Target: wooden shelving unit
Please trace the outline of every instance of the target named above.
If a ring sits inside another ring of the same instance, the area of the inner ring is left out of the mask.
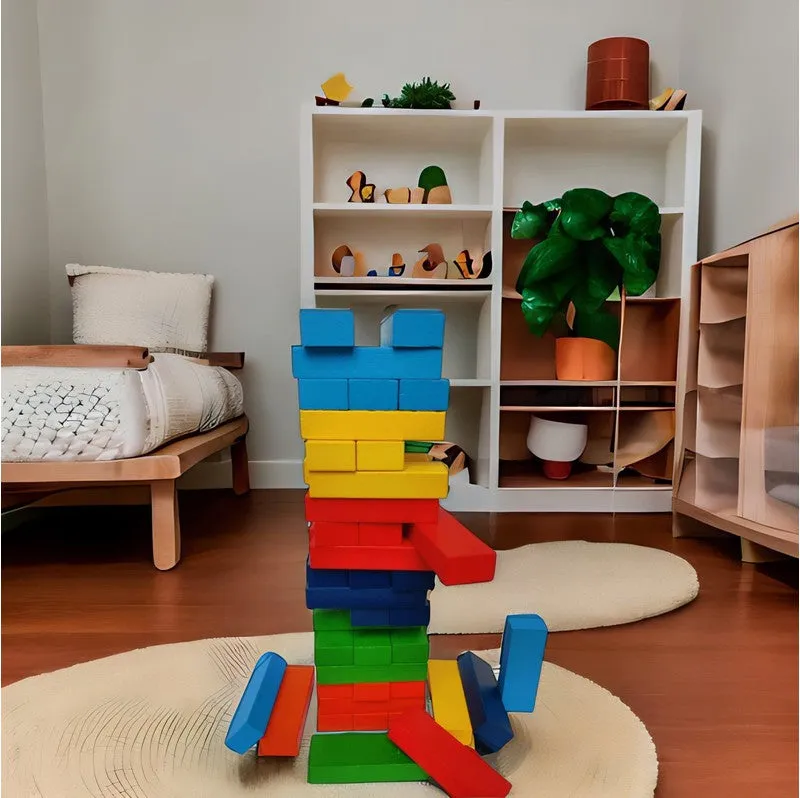
[[[531,412],[592,419],[592,430],[611,439],[628,428],[642,410],[674,411],[678,356],[682,332],[681,299],[688,291],[689,269],[696,259],[701,112],[615,112],[415,111],[313,107],[303,112],[300,299],[303,307],[352,307],[356,313],[358,344],[377,344],[378,320],[387,306],[441,308],[447,317],[443,370],[452,387],[446,435],[464,447],[473,460],[472,484],[453,488],[444,505],[452,509],[494,511],[669,511],[670,485],[635,474],[579,465],[567,481],[545,479],[535,459],[503,460],[510,446],[520,454]],[[593,186],[614,194],[632,190],[642,192],[658,203],[662,213],[662,264],[654,296],[608,304],[622,318],[623,332],[617,379],[601,383],[567,383],[556,380],[553,337],[536,338],[527,331],[514,286],[530,242],[510,239],[512,213],[526,200],[538,203],[578,186]],[[401,252],[410,271],[419,250],[433,241],[441,244],[449,260],[463,248],[492,251],[492,276],[472,281],[399,278],[340,278],[330,266],[331,253],[341,243],[363,253],[367,266],[384,272],[393,252]],[[451,205],[387,205],[382,198],[384,188],[414,185],[421,169],[433,163],[443,167],[455,202]],[[350,204],[346,178],[359,169],[378,187],[376,204]],[[563,393],[574,389],[576,400]]]

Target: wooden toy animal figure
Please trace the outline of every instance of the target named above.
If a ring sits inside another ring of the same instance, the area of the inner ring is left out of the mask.
[[[419,251],[425,256],[417,261],[413,268],[411,276],[415,278],[422,278],[445,279],[447,276],[448,265],[443,252],[441,245],[435,243],[431,243]]]
[[[468,279],[485,278],[491,274],[492,265],[491,252],[489,251],[480,255],[474,256],[467,250],[462,250],[456,257],[453,263],[457,271],[453,274],[449,269],[448,277]]]
[[[348,200],[348,202],[374,203],[375,195],[375,184],[367,183],[365,174],[360,171],[356,171],[347,179],[346,183],[351,190],[351,195]]]

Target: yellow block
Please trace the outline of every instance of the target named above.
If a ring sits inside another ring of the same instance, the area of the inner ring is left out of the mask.
[[[356,450],[355,441],[351,440],[347,441],[311,440],[305,442],[305,463],[309,471],[348,472],[356,471]]]
[[[348,473],[336,472],[314,472],[304,467],[305,480],[309,487],[309,496],[313,498],[420,498],[437,499],[446,498],[448,491],[448,469],[443,463],[430,462],[426,463],[406,463],[403,471],[360,471]]]
[[[344,411],[322,410],[300,410],[300,433],[303,440],[370,440],[374,441],[443,440],[445,433],[445,412],[421,411]]]
[[[403,469],[405,464],[404,441],[356,441],[356,466],[358,471],[398,471]]]
[[[436,722],[448,731],[463,744],[474,748],[474,739],[472,729],[457,663],[455,660],[428,660],[428,682],[432,701],[434,718]]]

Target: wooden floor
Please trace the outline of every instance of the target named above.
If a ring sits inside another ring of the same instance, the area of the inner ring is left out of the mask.
[[[689,560],[698,572],[702,591],[696,602],[673,613],[627,626],[553,634],[548,642],[547,659],[593,680],[615,693],[641,717],[655,739],[660,761],[659,798],[784,798],[797,795],[798,656],[797,562],[768,566],[741,565],[732,541],[672,540],[669,516],[514,515],[462,517],[474,531],[500,550],[531,542],[564,539],[632,542],[670,550]],[[299,491],[256,491],[239,500],[227,491],[182,494],[183,561],[174,572],[156,572],[149,559],[149,517],[146,508],[60,510],[2,533],[2,683],[140,646],[214,636],[253,635],[311,629],[310,614],[304,607],[304,563],[307,544]],[[435,655],[453,655],[463,649],[497,646],[498,636],[434,638]]]

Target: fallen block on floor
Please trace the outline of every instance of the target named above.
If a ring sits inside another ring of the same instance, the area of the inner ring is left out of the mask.
[[[280,756],[293,757],[299,754],[302,736],[313,690],[314,680],[314,665],[289,665],[286,669],[265,733],[258,742],[257,756]]]
[[[535,614],[517,614],[507,616],[502,639],[498,685],[504,706],[508,712],[530,712],[534,710],[548,634],[547,626],[542,618]]]

